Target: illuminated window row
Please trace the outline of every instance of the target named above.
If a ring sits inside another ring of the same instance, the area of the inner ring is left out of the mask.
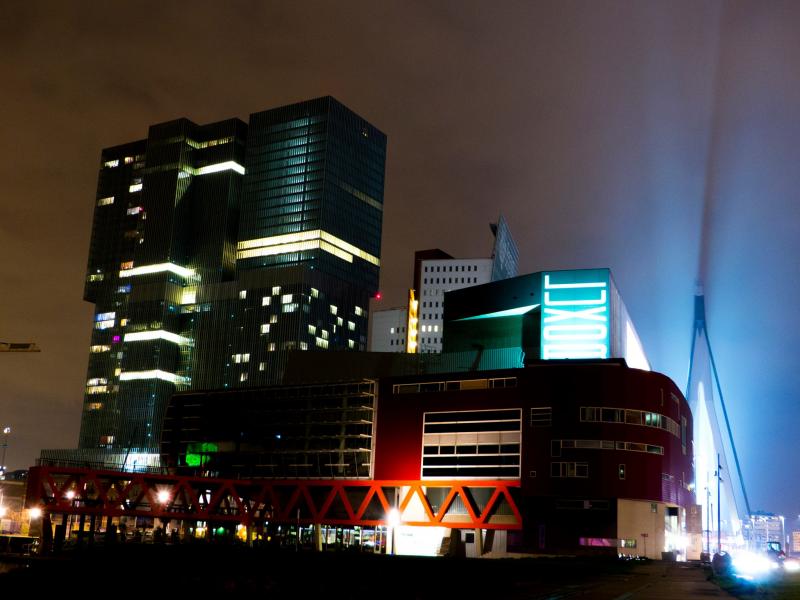
[[[556,478],[588,478],[588,463],[584,462],[551,462],[551,477]]]
[[[198,142],[189,138],[185,139],[186,144],[195,149],[202,149],[230,143],[234,141],[233,136],[225,137],[213,140]]]
[[[491,410],[439,412],[425,413],[423,417],[423,442],[422,477],[461,478],[465,477],[518,478],[521,458],[521,409],[498,409]]]
[[[97,204],[97,206],[105,206],[110,205],[114,203],[114,196],[109,196],[111,197],[106,197],[98,199]]]
[[[262,256],[267,256],[316,249],[321,249],[351,263],[354,255],[379,267],[381,261],[376,257],[345,241],[322,230],[312,230],[239,242],[237,259],[243,259]]]
[[[150,370],[148,371],[134,371],[122,372],[120,375],[120,381],[142,380],[157,379],[169,382],[175,384],[189,384],[189,378],[178,376],[178,375],[161,370]]]
[[[164,272],[170,272],[186,278],[190,277],[196,273],[192,270],[172,263],[163,263],[132,268],[132,262],[128,263],[123,263],[123,267],[119,274],[120,277],[129,277]],[[131,266],[125,269],[129,263]]]
[[[636,410],[601,407],[580,407],[580,420],[586,422],[593,422],[616,423],[651,427],[665,430],[677,437],[681,438],[681,429],[679,424],[669,417],[658,413]]]
[[[664,450],[663,446],[632,442],[607,440],[551,440],[551,451],[553,456],[560,456],[561,449],[589,449],[618,450],[639,452],[662,455],[664,454]]]
[[[131,333],[126,333],[123,341],[126,342],[145,341],[161,339],[180,345],[189,345],[192,343],[192,339],[164,330],[152,330],[150,331],[146,331]]]
[[[511,388],[517,386],[517,377],[507,377],[505,378],[479,379],[425,382],[406,384],[397,384],[393,385],[393,394],[433,392],[453,391],[479,389]]]

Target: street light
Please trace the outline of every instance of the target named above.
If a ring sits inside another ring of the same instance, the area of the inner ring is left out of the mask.
[[[2,455],[0,459],[0,479],[5,479],[6,470],[5,461],[6,454],[6,450],[8,446],[8,436],[11,432],[11,427],[7,426],[2,429],[3,436]]]
[[[401,521],[399,509],[393,507],[388,513],[387,518],[387,522],[389,526],[390,542],[390,546],[389,551],[392,556],[396,553],[396,548],[395,539],[396,529],[399,525]]]

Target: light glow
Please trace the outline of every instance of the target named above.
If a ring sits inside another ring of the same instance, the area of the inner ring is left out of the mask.
[[[234,161],[225,161],[225,162],[204,166],[194,170],[194,175],[202,175],[231,170],[242,175],[245,175],[245,168]]]
[[[147,331],[131,333],[126,333],[123,340],[124,342],[145,341],[161,339],[180,345],[189,345],[192,343],[192,339],[164,330],[153,330],[151,331]]]
[[[161,370],[151,370],[147,371],[131,371],[120,373],[120,380],[123,381],[139,380],[158,379],[175,384],[180,383],[188,383],[188,378],[183,377]]]
[[[534,305],[530,305],[489,313],[458,319],[458,321],[464,321],[505,317],[510,316],[516,316],[528,313],[541,305],[536,304]]]
[[[161,264],[148,265],[121,270],[119,274],[120,277],[129,277],[164,272],[170,272],[186,278],[190,277],[195,274],[195,271],[172,263],[159,263]]]
[[[41,517],[42,515],[42,509],[37,507],[35,507],[30,509],[29,514],[30,518],[33,519],[37,519]]]
[[[419,301],[416,300],[414,290],[410,288],[409,292],[408,307],[407,334],[406,345],[407,353],[417,353],[418,339],[418,315]]]

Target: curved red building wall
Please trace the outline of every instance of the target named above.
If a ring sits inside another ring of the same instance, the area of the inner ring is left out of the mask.
[[[386,379],[380,381],[376,420],[374,466],[374,479],[423,479],[423,424],[426,413],[518,409],[521,416],[518,478],[520,482],[526,540],[521,546],[541,549],[576,545],[578,537],[617,538],[617,502],[622,499],[660,503],[685,509],[694,503],[692,453],[692,416],[686,400],[675,384],[663,374],[627,368],[624,363],[613,361],[587,363],[551,361],[522,369]],[[455,479],[468,479],[468,475],[457,475]]]

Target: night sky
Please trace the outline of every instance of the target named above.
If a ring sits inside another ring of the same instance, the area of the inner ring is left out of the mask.
[[[330,93],[388,135],[380,307],[400,306],[411,283],[414,250],[439,247],[457,257],[488,256],[492,245],[489,224],[502,210],[520,247],[520,272],[610,266],[654,367],[685,388],[691,339],[693,298],[699,273],[704,273],[709,328],[752,508],[786,513],[790,525],[800,511],[798,370],[800,318],[794,304],[800,295],[800,2],[608,2],[417,2],[267,2],[5,3],[0,21],[0,341],[37,341],[42,354],[0,354],[0,424],[13,426],[6,462],[13,469],[32,465],[40,448],[76,447],[93,309],[82,297],[101,148],[146,137],[148,125],[184,116],[202,125]]]

